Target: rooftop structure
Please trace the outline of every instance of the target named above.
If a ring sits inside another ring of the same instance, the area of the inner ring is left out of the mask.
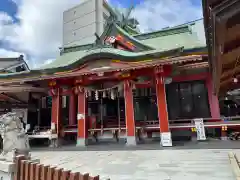
[[[222,94],[227,92],[227,91],[235,88],[239,88],[239,84],[238,81],[240,69],[239,68],[240,46],[240,1],[236,0],[203,0],[203,6],[204,22],[205,26],[206,36],[209,53],[209,63],[211,68],[212,74],[214,81],[214,85],[215,93],[217,94],[221,93]]]

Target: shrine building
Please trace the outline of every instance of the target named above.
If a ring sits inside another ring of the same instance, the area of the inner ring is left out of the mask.
[[[139,142],[157,136],[161,137],[161,146],[172,146],[172,140],[182,136],[190,138],[196,133],[194,119],[199,118],[203,120],[207,135],[212,134],[225,138],[227,127],[234,128],[239,127],[240,121],[225,122],[220,117],[218,96],[214,95],[213,79],[209,69],[209,58],[205,38],[200,36],[199,29],[204,31],[202,19],[177,26],[165,28],[158,31],[147,33],[141,33],[138,28],[138,23],[136,19],[130,17],[131,8],[125,15],[110,6],[106,1],[98,0],[89,0],[77,6],[64,12],[63,43],[60,54],[52,63],[24,72],[9,73],[0,75],[0,86],[26,85],[47,90],[48,94],[41,92],[39,107],[41,114],[32,126],[38,126],[32,135],[45,137],[44,133],[35,133],[39,130],[46,128],[56,135],[57,140],[70,135],[76,137],[76,145],[85,146],[91,140],[99,141],[105,138],[111,138],[117,140],[126,139],[126,145],[135,145]],[[29,124],[34,120],[28,119]]]

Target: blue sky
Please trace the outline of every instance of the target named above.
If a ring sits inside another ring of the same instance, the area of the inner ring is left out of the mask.
[[[24,54],[31,67],[37,66],[46,62],[49,62],[56,57],[59,53],[58,47],[60,47],[62,42],[62,12],[68,8],[78,4],[82,0],[0,0],[0,56],[15,56],[18,54]],[[135,8],[133,15],[140,23],[140,28],[142,32],[158,30],[167,26],[172,26],[181,24],[190,21],[201,18],[202,16],[201,0],[109,0],[111,5],[115,6],[128,7],[134,3]]]
[[[9,0],[1,0],[0,5],[0,11],[4,11],[8,13],[8,14],[14,18],[17,12],[17,6],[13,1]]]

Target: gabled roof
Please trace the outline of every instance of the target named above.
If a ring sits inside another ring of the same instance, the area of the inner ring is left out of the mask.
[[[125,37],[129,41],[134,44],[136,48],[135,52],[132,52],[124,50],[116,49],[111,46],[107,46],[103,44],[90,44],[68,48],[65,48],[61,54],[56,60],[49,64],[33,70],[28,73],[23,72],[21,73],[13,73],[10,75],[0,75],[0,78],[5,78],[26,77],[30,75],[36,76],[53,74],[57,72],[61,72],[70,71],[90,61],[93,61],[99,59],[115,59],[128,62],[131,61],[139,61],[153,59],[168,59],[173,57],[182,56],[193,53],[205,51],[205,45],[200,43],[195,35],[191,30],[188,25],[181,26],[150,33],[143,34],[135,36],[132,36],[125,31],[119,26],[114,22],[109,24],[100,38],[99,42],[103,42],[106,36],[110,36],[119,34]]]
[[[109,24],[108,25],[105,29],[105,30],[101,36],[101,39],[103,42],[106,37],[107,37],[119,35],[123,36],[126,40],[130,41],[131,43],[135,45],[136,49],[134,50],[138,52],[143,51],[149,50],[153,50],[156,49],[152,47],[148,45],[147,45],[135,38],[129,34],[116,24],[116,23],[113,22]]]
[[[85,63],[86,62],[93,59],[105,58],[108,59],[110,58],[115,59],[119,59],[123,61],[139,61],[144,59],[144,60],[153,58],[157,58],[174,56],[178,56],[183,51],[183,47],[179,47],[174,49],[167,49],[163,51],[156,50],[152,50],[139,52],[131,52],[110,47],[101,47],[101,48],[79,51],[72,52],[68,53],[65,53],[57,58],[55,61],[50,64],[46,65],[45,66],[34,70],[46,70],[44,71],[50,70],[54,71],[62,69],[67,70],[71,69],[71,67],[75,67]]]
[[[22,54],[21,56],[14,58],[0,58],[0,72],[3,71],[7,71],[7,70],[21,65],[24,64],[27,69],[25,70],[29,70],[29,68],[27,64],[24,60]]]
[[[162,30],[148,33],[141,34],[134,36],[135,38],[139,40],[144,44],[155,48],[156,49],[164,49],[173,48],[177,47],[182,46],[186,49],[192,49],[202,47],[206,47],[206,45],[205,40],[202,40],[203,37],[199,37],[196,31],[201,31],[203,32],[200,32],[204,34],[203,23],[201,18],[200,20],[198,20],[187,23],[177,26],[171,28],[167,28]],[[202,29],[199,28],[199,24],[201,28],[201,24],[202,25]]]

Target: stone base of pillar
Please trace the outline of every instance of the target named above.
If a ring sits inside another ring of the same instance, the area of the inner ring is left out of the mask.
[[[228,140],[227,136],[227,132],[225,131],[221,131],[221,140]]]
[[[221,140],[228,140],[228,137],[226,136],[221,136]]]
[[[166,147],[172,147],[172,141],[171,132],[162,132],[161,135],[161,143],[160,141],[161,146]]]
[[[198,142],[197,138],[197,134],[198,133],[192,132],[191,141],[194,142]]]
[[[137,144],[136,137],[134,136],[127,136],[126,139],[127,140],[126,143],[127,146],[136,146]]]
[[[61,139],[57,138],[58,139],[50,139],[50,142],[49,147],[54,148],[56,148],[60,146],[61,144]]]
[[[78,137],[76,146],[79,147],[86,147],[88,144],[88,139],[84,138],[79,138]]]
[[[192,136],[191,139],[192,142],[198,142],[197,137],[198,136]]]

